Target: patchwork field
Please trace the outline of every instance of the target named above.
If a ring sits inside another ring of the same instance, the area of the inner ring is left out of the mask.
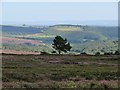
[[[88,89],[97,88],[105,89],[110,88],[118,88],[118,56],[116,55],[102,55],[98,56],[86,55],[11,55],[3,54],[2,58],[2,62],[3,66],[2,65],[3,79],[3,88],[90,88]]]
[[[98,52],[102,54],[107,53],[112,53],[114,54],[118,49],[118,28],[114,26],[96,26],[74,25],[60,24],[62,25],[40,26],[18,26],[4,25],[0,25],[0,26],[2,33],[2,48],[5,50],[11,50],[31,52],[46,52],[51,54],[51,53],[54,49],[52,48],[52,44],[55,37],[55,36],[59,35],[63,37],[63,38],[67,38],[68,42],[72,45],[72,49],[70,52],[70,53],[79,54],[84,52],[90,54],[95,54]]]
[[[23,44],[34,45],[39,46],[37,45],[41,45],[44,44],[40,41],[32,40],[23,39],[15,38],[6,37],[2,37],[2,43],[16,44]]]

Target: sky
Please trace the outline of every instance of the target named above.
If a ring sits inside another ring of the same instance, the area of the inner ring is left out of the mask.
[[[118,13],[118,3],[116,2],[71,2],[73,3],[67,2],[3,2],[2,5],[2,23],[5,24],[24,24],[35,25],[39,25],[60,24],[84,24],[109,25],[117,25]]]

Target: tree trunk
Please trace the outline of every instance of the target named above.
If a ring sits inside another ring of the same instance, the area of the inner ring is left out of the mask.
[[[60,49],[59,51],[58,51],[60,55],[61,53]]]

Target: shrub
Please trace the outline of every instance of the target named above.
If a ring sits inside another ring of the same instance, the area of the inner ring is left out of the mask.
[[[114,55],[115,54],[116,55],[120,55],[120,52],[119,51],[115,51]]]
[[[50,53],[47,52],[41,52],[41,55],[46,55]]]
[[[87,53],[86,52],[82,52],[81,55],[87,55]]]
[[[99,80],[97,81],[102,80],[104,79],[102,76],[98,75],[96,78],[96,80]]]
[[[100,55],[100,52],[96,52],[95,56],[96,55]]]
[[[91,75],[89,75],[84,78],[87,80],[92,80],[93,78],[93,76]]]
[[[110,52],[105,52],[104,55],[112,55],[114,53]]]
[[[95,83],[91,83],[90,85],[90,89],[92,89],[96,84]]]
[[[65,88],[77,88],[77,84],[75,82],[71,81],[69,82],[68,82],[65,84]]]
[[[51,53],[56,54],[56,51],[52,51]]]

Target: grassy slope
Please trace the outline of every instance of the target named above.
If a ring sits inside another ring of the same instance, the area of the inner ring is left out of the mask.
[[[92,26],[88,26],[72,25],[53,25],[55,26],[42,27],[42,26],[38,28],[32,27],[25,27],[9,26],[4,26],[2,27],[3,33],[9,34],[7,35],[9,36],[16,35],[20,36],[18,35],[24,35],[24,34],[29,36],[30,34],[30,37],[36,37],[40,36],[43,37],[41,36],[45,37],[45,36],[49,38],[48,36],[52,36],[61,35],[64,37],[65,37],[69,38],[73,36],[78,36],[74,38],[77,39],[82,39],[84,38],[101,40],[106,39],[115,39],[119,36],[117,36],[118,30],[117,32],[117,27],[106,27]],[[38,34],[39,33],[41,34]]]
[[[28,45],[22,44],[24,45],[20,45],[16,44],[18,45],[14,44],[3,44],[2,49],[5,50],[10,50],[23,51],[37,52],[44,52],[42,51],[47,52],[52,52],[52,48],[48,45],[41,45],[37,46],[33,45]]]
[[[11,87],[18,88],[61,88],[106,88],[116,88],[118,87],[117,82],[117,68],[118,70],[117,64],[118,56],[79,56],[65,55],[61,56],[53,55],[28,55],[3,55],[3,87],[7,87],[7,88]]]
[[[17,37],[21,38],[37,40],[42,41],[47,45],[49,46],[45,46],[51,48],[52,41],[56,35],[60,35],[64,37],[65,38],[67,38],[70,43],[71,43],[73,47],[73,51],[75,51],[79,52],[85,48],[86,48],[85,52],[91,52],[93,53],[99,51],[100,53],[102,48],[103,50],[102,51],[104,51],[113,52],[118,49],[117,46],[118,45],[111,40],[117,40],[117,27],[106,27],[92,26],[88,26],[70,25],[53,25],[55,26],[40,27],[34,28],[36,27],[9,27],[10,28],[12,29],[8,30],[7,31],[8,27],[9,26],[2,28],[5,29],[3,32],[5,36],[12,37]],[[46,49],[47,48],[43,47],[42,46],[41,51],[43,50],[45,51]],[[22,51],[21,47],[27,47],[25,45],[21,45],[20,50],[21,49]],[[51,49],[46,50],[49,52],[50,52],[53,50]],[[31,46],[29,46],[28,46],[28,50],[30,48],[30,52],[31,50]],[[9,44],[4,47],[9,48]],[[38,51],[38,47],[37,49],[33,50],[34,51]],[[92,39],[95,42],[91,42]],[[11,45],[12,48],[15,45]],[[15,30],[11,30],[14,29],[15,28]],[[103,41],[104,39],[105,41],[105,42]],[[22,32],[21,34],[19,33]],[[8,35],[5,35],[6,34]],[[85,40],[87,41],[84,41]],[[94,48],[95,47],[97,48]]]
[[[106,41],[96,41],[88,42],[81,44],[73,44],[73,51],[80,52],[82,52],[93,53],[93,54],[97,52],[103,53],[106,52],[113,52],[114,53],[117,49],[118,51],[118,42],[117,41],[107,40],[108,41],[104,40]]]

